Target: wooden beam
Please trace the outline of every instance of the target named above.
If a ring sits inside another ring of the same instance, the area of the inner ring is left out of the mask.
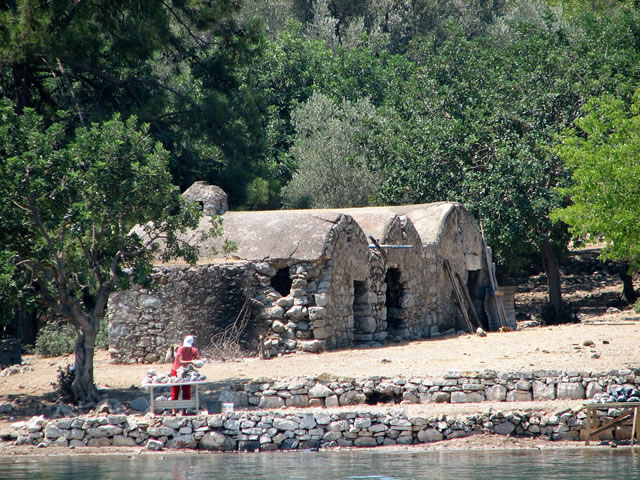
[[[468,328],[468,330],[471,334],[474,330],[469,318],[463,299],[456,281],[451,268],[449,261],[445,257],[443,263],[451,282],[456,300],[462,313]]]
[[[455,274],[465,298],[469,306],[469,310],[471,313],[472,318],[478,327],[482,327],[480,320],[474,305],[468,289],[466,285],[462,280],[458,272]]]

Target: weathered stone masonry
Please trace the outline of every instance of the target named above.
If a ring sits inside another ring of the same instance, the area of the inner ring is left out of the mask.
[[[150,450],[185,448],[222,451],[261,451],[329,448],[338,447],[373,447],[387,445],[411,445],[486,433],[505,435],[545,436],[554,440],[569,439],[578,441],[586,414],[569,410],[550,412],[489,412],[461,417],[442,415],[430,418],[409,417],[401,410],[378,412],[362,410],[331,413],[322,411],[289,413],[280,411],[236,412],[216,415],[187,417],[165,417],[110,415],[49,420],[37,417],[17,425],[9,437],[19,445],[58,446],[69,447],[144,446]]]
[[[488,283],[480,233],[469,213],[459,204],[436,204],[362,209],[261,212],[229,212],[223,216],[226,236],[239,243],[233,259],[218,258],[211,252],[220,247],[221,239],[201,245],[201,264],[194,266],[158,264],[153,274],[156,286],[151,291],[139,287],[113,295],[109,303],[110,353],[117,362],[154,362],[163,357],[168,347],[187,334],[196,334],[199,347],[205,348],[216,334],[233,323],[248,301],[251,319],[242,337],[242,346],[268,357],[295,351],[318,352],[329,348],[380,344],[388,341],[430,338],[446,331],[464,328],[460,311],[455,302],[451,283],[443,268],[445,258],[469,290],[476,308],[482,316],[484,296]],[[209,217],[204,217],[200,229],[207,229]]]
[[[384,406],[395,401],[404,403],[429,402],[478,402],[478,412],[483,410],[481,401],[576,400],[588,398],[615,385],[640,385],[640,369],[624,369],[605,373],[581,372],[487,372],[470,373],[452,372],[440,379],[368,378],[359,379],[317,378],[310,377],[237,383],[219,394],[219,400],[234,403],[239,410],[231,413],[188,417],[113,414],[73,418],[49,419],[38,417],[15,424],[12,431],[4,434],[5,440],[15,440],[17,445],[102,446],[143,446],[152,450],[167,448],[196,448],[210,450],[279,450],[328,448],[340,446],[369,447],[382,445],[415,444],[485,433],[532,437],[543,436],[553,440],[580,440],[586,417],[579,401],[574,409],[500,411],[495,409],[473,415],[455,416],[439,415],[429,418],[408,416],[400,405]],[[601,439],[629,440],[630,427],[623,426],[600,435]],[[601,424],[621,414],[617,409],[598,411]],[[312,410],[286,411],[292,407],[319,407]],[[364,403],[373,399],[383,403],[374,408]],[[340,411],[321,408],[342,406]]]
[[[233,403],[240,407],[278,408],[285,407],[329,407],[384,403],[457,403],[508,402],[591,399],[596,393],[605,392],[614,385],[640,385],[640,369],[624,369],[605,373],[566,371],[503,372],[488,371],[464,373],[453,371],[440,378],[395,378],[371,377],[354,379],[336,378],[325,376],[316,378],[310,377],[272,381],[266,380],[237,383],[220,393],[220,400]]]
[[[251,264],[239,262],[221,268],[217,265],[186,267],[160,267],[152,274],[157,287],[151,290],[141,288],[121,292],[110,303],[110,317],[119,316],[127,321],[109,321],[109,333],[111,348],[111,355],[122,363],[155,363],[162,361],[169,345],[180,344],[185,332],[195,332],[203,342],[200,346],[205,347],[204,341],[212,336],[214,332],[233,322],[245,301],[246,291],[256,289],[256,270]],[[256,337],[252,329],[246,333]]]
[[[546,437],[552,440],[578,440],[582,438],[586,414],[578,408],[549,411],[489,411],[477,414],[460,416],[439,415],[434,417],[409,416],[401,409],[392,409],[372,411],[366,409],[332,412],[321,411],[288,413],[284,411],[253,411],[189,417],[168,417],[109,415],[46,420],[42,417],[35,417],[28,421],[15,424],[12,432],[6,435],[5,439],[15,441],[16,445],[60,446],[67,447],[144,446],[150,450],[186,448],[223,451],[286,450],[343,447],[367,447],[420,444],[480,434],[491,434],[536,437]],[[620,427],[614,431],[601,434],[601,439],[628,440],[631,427]],[[601,423],[612,420],[621,411],[613,410],[599,412]]]

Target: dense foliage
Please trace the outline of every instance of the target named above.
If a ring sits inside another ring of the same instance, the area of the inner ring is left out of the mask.
[[[198,224],[200,212],[196,204],[187,205],[172,182],[168,169],[169,153],[150,137],[145,126],[139,127],[134,116],[123,122],[117,114],[109,121],[76,129],[72,137],[66,134],[67,122],[57,122],[47,127],[39,114],[26,107],[21,112],[12,104],[5,101],[0,112],[0,192],[4,201],[0,205],[0,242],[3,256],[13,268],[12,280],[19,279],[51,312],[69,321],[77,333],[74,390],[77,400],[94,400],[98,398],[93,379],[93,359],[96,337],[105,314],[109,294],[133,280],[144,283],[149,278],[151,257],[157,252],[165,258],[181,257],[194,262],[198,247],[180,241],[177,234]],[[159,252],[156,240],[162,240],[165,248]],[[134,233],[130,233],[135,224],[144,224]]]
[[[550,221],[550,212],[575,201],[562,217],[580,233],[604,234],[612,243],[609,253],[634,261],[635,250],[600,225],[582,228],[570,214],[587,201],[575,156],[594,145],[597,135],[587,127],[613,121],[604,105],[622,108],[640,86],[640,14],[635,1],[489,0],[165,0],[155,3],[136,0],[0,0],[0,98],[3,102],[0,129],[0,184],[4,202],[0,206],[0,322],[8,323],[16,306],[38,299],[91,337],[104,312],[95,295],[125,286],[131,275],[144,282],[150,253],[143,249],[137,261],[124,255],[137,240],[122,234],[133,225],[161,219],[170,233],[193,221],[196,215],[180,205],[177,194],[198,179],[219,185],[229,194],[232,209],[254,209],[443,201],[462,201],[481,222],[502,271],[513,271],[541,263],[548,272],[551,299],[557,314],[562,314],[556,256],[567,246],[567,226]],[[616,132],[604,129],[592,155],[614,146]],[[169,255],[195,256],[168,235]],[[617,191],[611,187],[598,194],[612,202]],[[603,203],[598,216],[605,216],[614,203]],[[77,312],[62,306],[71,299],[79,305]],[[557,149],[559,132],[565,132],[563,148]],[[608,164],[608,156],[592,160]]]
[[[637,270],[640,266],[640,224],[637,220],[637,207],[640,203],[640,187],[637,182],[640,177],[640,90],[634,95],[633,102],[629,105],[608,95],[591,101],[583,108],[584,116],[575,122],[575,127],[564,131],[557,152],[573,172],[573,184],[559,191],[570,199],[570,205],[554,212],[554,218],[570,224],[572,233],[578,238],[604,239],[607,245],[603,252],[605,257],[629,263]]]

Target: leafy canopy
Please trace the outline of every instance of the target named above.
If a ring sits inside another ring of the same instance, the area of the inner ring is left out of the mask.
[[[137,281],[146,278],[150,268],[150,260],[157,246],[152,242],[163,238],[167,247],[163,254],[166,258],[180,256],[194,262],[197,255],[196,247],[178,240],[177,233],[196,225],[200,214],[196,205],[186,205],[171,180],[168,170],[169,153],[149,136],[147,127],[138,128],[135,116],[124,121],[117,115],[107,122],[77,129],[74,136],[68,134],[65,122],[57,122],[46,128],[41,116],[28,107],[19,115],[12,104],[4,100],[0,110],[0,194],[3,199],[0,209],[0,258],[6,260],[3,266],[5,272],[13,265],[13,273],[1,276],[6,289],[21,276],[24,284],[33,286],[46,305],[57,313],[68,318],[78,330],[87,331],[97,328],[110,292],[125,285],[133,276]],[[144,234],[130,234],[132,226],[144,223]]]
[[[636,269],[640,268],[640,223],[638,219],[638,207],[640,201],[640,89],[634,94],[632,103],[629,107],[624,101],[607,94],[586,104],[583,110],[584,116],[575,122],[575,127],[567,130],[560,136],[560,144],[557,149],[558,154],[571,169],[574,184],[559,191],[570,198],[571,205],[553,212],[552,219],[569,224],[571,232],[577,237],[604,238],[607,244],[602,254],[607,258],[629,262]]]
[[[234,201],[243,197],[246,184],[259,173],[259,161],[263,151],[260,94],[252,89],[251,73],[242,69],[260,50],[260,29],[255,25],[240,26],[234,19],[241,3],[237,0],[165,0],[160,2],[133,0],[96,0],[91,2],[71,0],[19,0],[0,3],[0,97],[11,99],[21,111],[32,107],[50,123],[58,110],[70,111],[74,122],[86,126],[111,119],[114,113],[120,113],[124,119],[134,115],[150,126],[149,133],[171,152],[170,169],[176,184],[185,188],[198,179],[221,185]]]

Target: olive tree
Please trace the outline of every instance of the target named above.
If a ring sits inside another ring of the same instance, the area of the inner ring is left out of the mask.
[[[197,258],[197,245],[179,241],[179,233],[197,225],[200,212],[195,204],[187,204],[171,181],[168,169],[169,153],[150,138],[146,127],[139,128],[134,117],[124,121],[116,115],[111,120],[70,132],[68,123],[58,122],[46,126],[38,114],[26,107],[20,115],[12,104],[4,101],[0,110],[0,236],[0,258],[4,262],[2,279],[6,282],[23,279],[22,287],[33,291],[43,305],[70,323],[76,331],[74,379],[72,389],[76,401],[90,403],[99,398],[93,375],[93,365],[96,334],[103,319],[110,294],[134,281],[143,282],[149,278],[152,257],[157,254],[164,258],[181,257],[191,262]],[[136,224],[144,225],[137,235],[131,231]]]
[[[314,93],[304,105],[293,112],[292,119],[296,132],[290,153],[297,168],[291,180],[283,190],[284,203],[290,207],[322,208],[364,206],[369,205],[377,187],[378,177],[366,167],[363,143],[366,138],[366,124],[375,117],[375,109],[366,98],[352,103],[347,101],[337,104],[324,94]]]

